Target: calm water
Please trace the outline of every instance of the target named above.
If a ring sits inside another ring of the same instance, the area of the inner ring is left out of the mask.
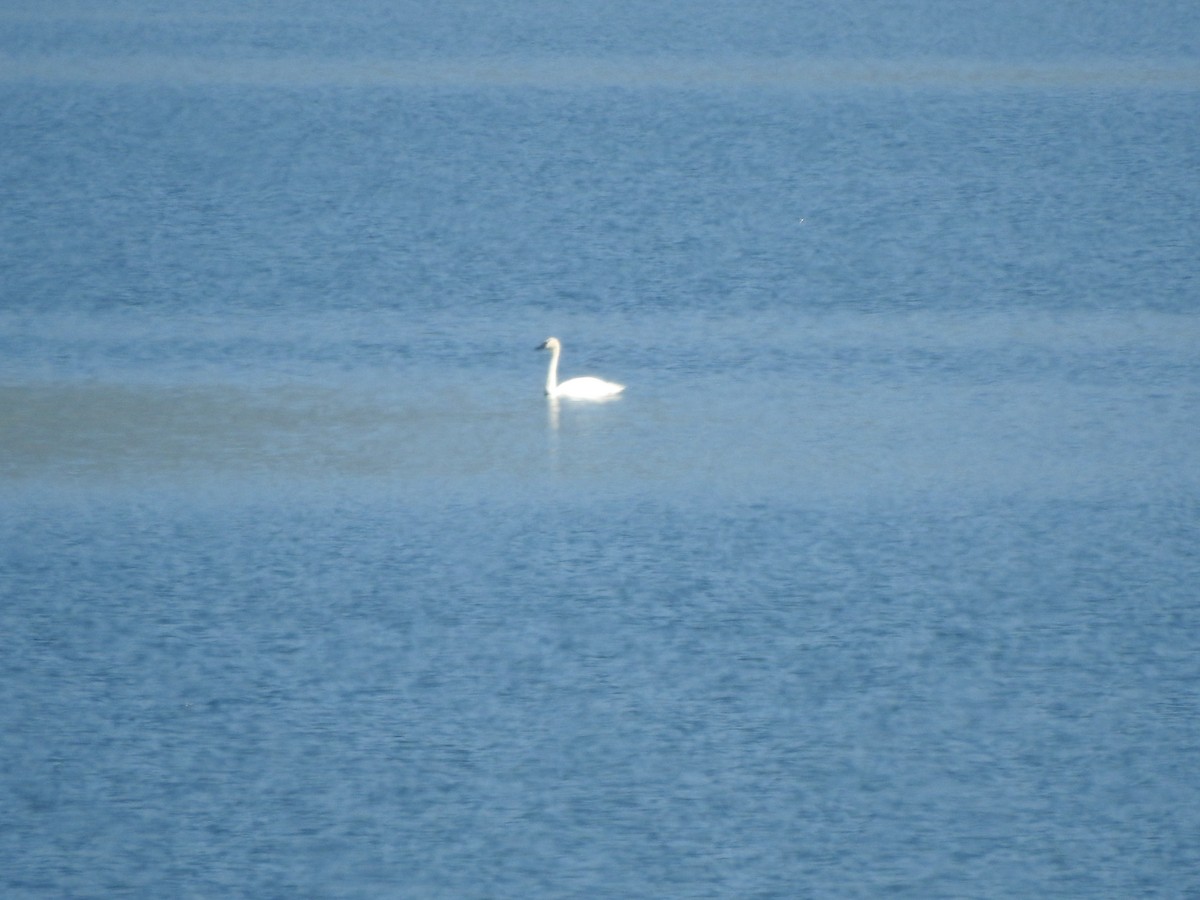
[[[7,897],[1126,897],[1200,894],[1200,15],[1193,4],[1096,4],[1082,20],[1038,5],[905,4],[890,13],[856,2],[798,12],[782,4],[345,4],[209,5],[202,14],[135,0],[97,4],[2,4],[0,21],[0,890]],[[549,405],[541,393],[546,357],[532,349],[551,333],[564,339],[563,375],[594,373],[629,385],[613,403]]]

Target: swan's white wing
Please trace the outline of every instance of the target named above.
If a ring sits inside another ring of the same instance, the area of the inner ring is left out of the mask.
[[[625,386],[590,376],[584,376],[570,379],[559,384],[555,392],[555,396],[580,398],[584,399],[614,396],[624,390]]]

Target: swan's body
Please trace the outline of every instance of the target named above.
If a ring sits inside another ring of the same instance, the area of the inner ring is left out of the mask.
[[[557,371],[561,350],[561,343],[556,337],[550,337],[536,349],[547,349],[551,351],[551,355],[544,392],[551,397],[560,397],[572,399],[601,399],[613,397],[624,390],[624,385],[606,381],[592,376],[576,377],[560,383],[557,380]]]

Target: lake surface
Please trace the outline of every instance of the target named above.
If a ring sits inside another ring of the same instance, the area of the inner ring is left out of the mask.
[[[1200,14],[1188,4],[1097,4],[1082,21],[1041,5],[849,4],[797,12],[784,4],[408,4],[209,4],[202,13],[135,1],[0,8],[0,856],[0,891],[7,897],[1184,897],[1200,890]],[[562,375],[595,374],[629,386],[610,403],[547,402],[543,339],[563,339]]]

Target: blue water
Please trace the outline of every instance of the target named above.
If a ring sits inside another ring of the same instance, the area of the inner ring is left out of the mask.
[[[1200,11],[1192,4],[900,4],[541,4],[207,4],[202,12],[127,2],[3,5],[0,29],[0,892],[7,897],[1189,897],[1200,890]],[[594,374],[629,385],[612,403],[547,402],[540,342],[563,339],[563,375]]]

